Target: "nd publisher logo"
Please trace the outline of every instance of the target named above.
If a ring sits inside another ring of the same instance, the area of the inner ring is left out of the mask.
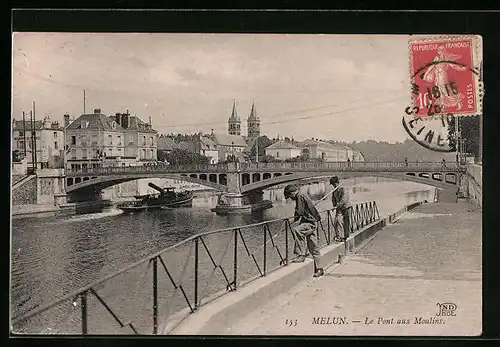
[[[457,305],[454,303],[437,303],[438,309],[439,307],[439,312],[435,315],[438,316],[456,316],[456,314],[455,312],[457,308]]]

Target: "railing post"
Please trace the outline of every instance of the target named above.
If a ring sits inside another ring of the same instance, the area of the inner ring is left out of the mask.
[[[285,250],[286,254],[285,261],[286,259],[285,265],[288,265],[289,263],[289,255],[288,238],[288,227],[289,225],[288,220],[285,224]]]
[[[264,250],[263,267],[263,275],[266,275],[266,265],[267,258],[266,260],[267,252],[267,233],[266,226],[265,224],[263,229],[264,233],[264,244],[263,246]]]
[[[331,244],[331,230],[330,226],[331,212],[329,209],[327,212],[327,229],[328,235],[327,244]]]
[[[155,335],[157,334],[158,326],[158,304],[157,277],[158,273],[157,268],[157,261],[158,261],[157,257],[152,258],[153,264],[153,334]]]
[[[80,294],[81,304],[81,319],[82,335],[86,335],[88,330],[87,321],[87,291],[84,291],[84,292]]]
[[[237,238],[238,234],[237,233],[237,229],[235,229],[233,230],[234,234],[234,249],[233,268],[233,276],[234,290],[238,289],[237,288]]]
[[[199,272],[198,266],[199,246],[199,237],[195,237],[195,264],[194,283],[194,309],[196,310],[198,306],[198,270]]]

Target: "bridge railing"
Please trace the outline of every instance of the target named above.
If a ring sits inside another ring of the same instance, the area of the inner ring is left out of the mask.
[[[247,225],[200,233],[145,258],[53,302],[26,313],[15,316],[12,321],[12,332],[32,333],[76,334],[163,334],[168,324],[173,324],[215,298],[237,289],[243,284],[264,276],[275,270],[288,265],[293,246],[293,218],[284,218]],[[349,231],[353,232],[381,218],[376,203],[372,201],[351,206]],[[320,211],[322,218],[317,227],[317,235],[321,246],[333,243],[335,210]]]
[[[209,173],[213,172],[222,173],[236,167],[234,164],[209,164],[203,165],[193,164],[191,165],[165,165],[131,166],[103,166],[92,168],[68,169],[65,172],[70,175],[89,174],[105,175],[106,174],[147,173],[165,172],[168,173],[194,173],[198,172]]]
[[[73,175],[90,174],[99,175],[137,173],[214,173],[260,171],[292,171],[339,172],[344,171],[361,172],[380,171],[399,172],[416,170],[442,172],[454,172],[464,170],[464,167],[454,162],[447,163],[437,162],[368,162],[329,162],[319,163],[313,162],[291,163],[263,163],[219,164],[197,165],[179,165],[133,166],[115,166],[91,168],[69,169],[65,173],[70,176]]]

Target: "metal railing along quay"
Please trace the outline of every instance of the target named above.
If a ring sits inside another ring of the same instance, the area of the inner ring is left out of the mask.
[[[256,172],[267,171],[271,172],[296,171],[333,172],[337,171],[356,172],[371,172],[375,171],[382,172],[426,171],[441,172],[454,172],[466,170],[463,166],[454,162],[450,163],[433,162],[331,162],[317,163],[313,162],[291,163],[240,163],[197,165],[167,165],[129,166],[104,166],[92,168],[66,169],[66,176],[86,174],[93,175],[125,174],[136,173],[215,173],[238,172]]]
[[[226,293],[237,290],[240,285],[264,276],[270,272],[288,265],[293,248],[293,217],[199,233],[138,261],[95,282],[77,290],[53,302],[13,317],[11,329],[13,333],[88,334],[161,334],[163,326],[176,316],[184,316],[195,312],[202,305]],[[356,231],[380,219],[376,201],[354,204],[349,210],[350,232]],[[321,247],[332,243],[334,232],[335,209],[320,211],[322,219],[317,225],[317,235]]]

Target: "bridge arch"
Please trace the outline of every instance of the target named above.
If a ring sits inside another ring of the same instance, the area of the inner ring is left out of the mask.
[[[259,173],[253,173],[252,176],[252,183],[257,182],[261,180],[261,174]]]
[[[218,183],[209,181],[208,179],[195,178],[191,177],[193,175],[163,174],[150,175],[147,174],[143,175],[110,175],[95,177],[92,179],[84,180],[80,177],[76,177],[74,181],[72,177],[67,177],[66,193],[71,193],[81,191],[85,191],[90,189],[99,191],[113,186],[122,183],[140,179],[164,178],[178,180],[202,185],[221,191],[225,192],[228,190],[228,186]],[[74,184],[69,184],[72,179]],[[79,182],[77,182],[79,178]]]
[[[241,193],[248,193],[257,190],[267,189],[277,185],[310,178],[331,177],[329,176],[335,175],[341,178],[368,177],[382,177],[424,184],[443,189],[456,189],[459,182],[459,173],[447,173],[444,175],[445,179],[443,180],[434,179],[435,175],[442,173],[413,172],[409,173],[401,172],[335,172],[328,173],[324,172],[299,172],[297,173],[287,173],[279,176],[274,173],[274,177],[264,180],[247,184],[241,188]]]

